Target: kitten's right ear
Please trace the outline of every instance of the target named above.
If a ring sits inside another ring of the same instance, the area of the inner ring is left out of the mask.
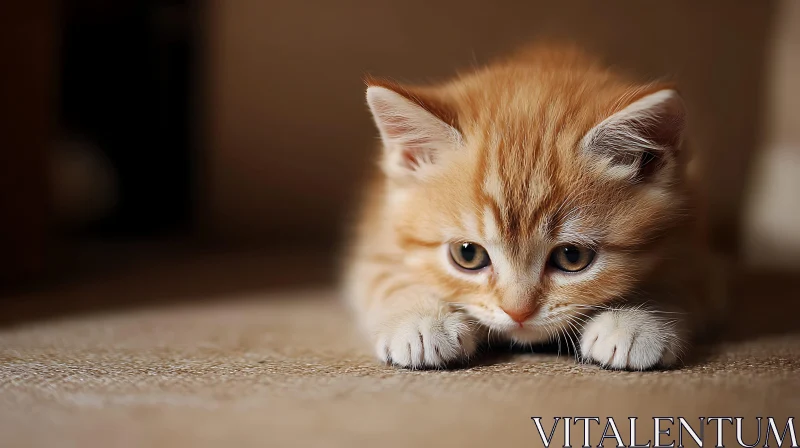
[[[683,102],[677,92],[672,87],[662,88],[654,87],[650,93],[643,96],[595,126],[584,138],[582,144],[584,150],[598,160],[613,177],[634,180],[641,180],[662,173],[668,173],[674,167],[676,156],[682,141],[686,118],[686,113]]]
[[[452,150],[462,146],[462,137],[458,130],[435,113],[436,108],[426,102],[418,95],[413,95],[404,89],[399,89],[402,93],[381,85],[372,85],[367,88],[366,95],[367,101],[383,141],[385,150],[383,167],[387,174],[393,177],[407,177],[422,178],[433,169],[442,152]]]

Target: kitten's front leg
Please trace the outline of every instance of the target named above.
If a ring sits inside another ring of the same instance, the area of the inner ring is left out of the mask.
[[[682,349],[682,323],[671,314],[665,314],[655,311],[638,308],[621,308],[601,312],[586,324],[581,340],[581,351],[584,358],[608,368],[634,370],[642,370],[654,367],[669,367],[677,362]]]
[[[481,330],[474,322],[470,322],[464,314],[453,310],[446,304],[433,299],[415,301],[413,306],[404,306],[399,309],[384,310],[381,315],[372,317],[376,351],[379,358],[394,365],[407,368],[421,368],[442,367],[450,363],[459,362],[467,359],[476,351]]]

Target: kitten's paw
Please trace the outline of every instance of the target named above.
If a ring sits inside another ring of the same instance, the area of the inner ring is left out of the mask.
[[[382,361],[406,368],[422,368],[441,367],[449,363],[466,359],[476,352],[477,344],[477,336],[473,324],[468,323],[463,315],[450,312],[443,312],[438,315],[430,315],[410,314],[394,319],[379,332],[376,346],[377,354]]]
[[[643,370],[658,366],[667,367],[676,363],[681,349],[681,341],[674,321],[671,322],[655,312],[642,309],[621,309],[602,312],[586,324],[581,340],[581,353],[585,360],[595,362],[607,368],[635,370]]]

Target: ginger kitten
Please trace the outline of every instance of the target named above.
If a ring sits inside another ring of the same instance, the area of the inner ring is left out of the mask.
[[[489,334],[524,344],[543,342],[562,336],[573,342],[584,360],[623,370],[670,366],[680,359],[692,329],[702,325],[708,313],[704,273],[706,250],[695,197],[688,174],[688,154],[682,139],[686,115],[680,95],[669,84],[632,82],[606,68],[576,49],[539,47],[435,86],[404,86],[384,81],[368,80],[367,101],[383,142],[380,171],[368,191],[346,277],[346,294],[381,360],[409,368],[438,367],[468,359]]]

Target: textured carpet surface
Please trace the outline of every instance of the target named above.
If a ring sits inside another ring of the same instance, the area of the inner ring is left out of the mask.
[[[330,289],[231,294],[202,303],[152,304],[135,309],[88,312],[8,324],[0,330],[0,446],[108,447],[113,446],[427,446],[542,446],[531,417],[578,416],[614,416],[623,422],[626,441],[629,415],[649,420],[654,416],[769,416],[785,418],[800,410],[800,336],[794,334],[767,335],[707,348],[696,362],[675,371],[638,373],[605,371],[593,366],[577,364],[569,355],[505,352],[465,369],[449,371],[404,371],[376,364]],[[641,439],[652,439],[652,420]],[[601,429],[594,429],[591,442],[596,446]],[[576,426],[573,437],[582,435]]]

